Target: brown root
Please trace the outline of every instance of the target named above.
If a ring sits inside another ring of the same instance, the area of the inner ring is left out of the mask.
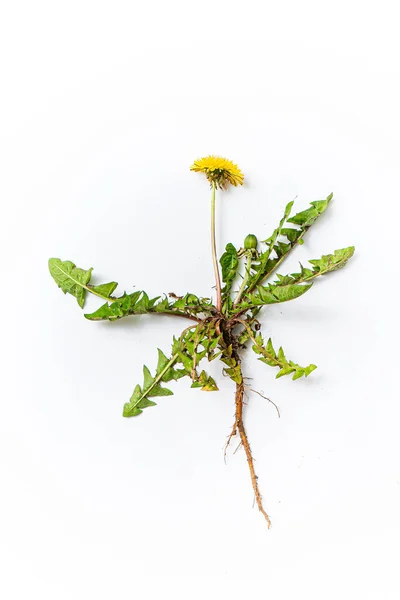
[[[259,510],[263,515],[270,529],[271,525],[271,521],[263,506],[261,494],[258,485],[258,479],[254,467],[254,461],[244,425],[243,418],[243,412],[245,388],[241,366],[241,362],[238,350],[238,339],[232,332],[232,328],[235,324],[235,320],[229,322],[225,322],[221,319],[218,323],[220,327],[224,343],[226,348],[231,348],[231,355],[234,360],[236,392],[235,393],[235,419],[233,427],[225,445],[224,458],[226,458],[227,449],[233,437],[239,432],[240,442],[235,451],[242,445],[245,451],[249,469],[256,502]]]
[[[264,399],[271,403],[275,408],[277,412],[279,419],[280,417],[280,412],[278,406],[269,398],[265,396],[261,393],[258,391],[251,388],[249,388],[251,392],[253,392],[257,394]]]
[[[236,420],[231,431],[231,432],[228,437],[227,441],[224,448],[224,460],[226,463],[226,456],[227,450],[232,438],[236,436],[237,432]]]
[[[267,522],[269,529],[271,526],[271,521],[263,506],[261,493],[260,493],[258,485],[258,479],[254,467],[254,461],[244,425],[243,420],[243,407],[244,383],[236,383],[235,404],[236,408],[235,413],[235,423],[232,432],[229,437],[225,449],[225,453],[231,439],[238,431],[240,436],[241,442],[244,448],[250,472],[251,479],[257,505]]]

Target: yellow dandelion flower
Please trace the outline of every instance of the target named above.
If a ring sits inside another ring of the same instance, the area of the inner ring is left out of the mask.
[[[195,160],[190,170],[197,172],[204,172],[209,182],[213,184],[213,183],[221,189],[226,187],[228,184],[232,184],[233,186],[242,185],[244,180],[244,175],[237,165],[231,161],[222,157],[213,155],[209,155],[209,156]]]

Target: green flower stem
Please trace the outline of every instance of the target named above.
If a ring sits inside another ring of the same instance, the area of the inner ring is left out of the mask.
[[[211,202],[211,246],[216,286],[217,299],[216,300],[216,308],[220,313],[222,304],[221,297],[221,282],[217,259],[215,233],[215,207],[216,185],[214,181],[211,184],[212,191]]]
[[[251,262],[251,250],[246,251],[246,257],[247,261],[246,264],[246,269],[241,286],[238,293],[233,305],[233,307],[239,303],[245,291],[248,280],[250,276]]]

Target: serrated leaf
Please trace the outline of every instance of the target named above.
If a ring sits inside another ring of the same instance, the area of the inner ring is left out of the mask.
[[[143,366],[143,387],[136,385],[129,402],[124,405],[123,414],[126,417],[136,416],[140,414],[144,408],[156,405],[150,398],[155,397],[169,396],[174,394],[171,390],[162,386],[161,382],[165,380],[171,374],[170,379],[178,379],[187,373],[173,370],[173,364],[178,361],[178,354],[174,355],[171,359],[167,358],[162,351],[158,349],[158,362],[156,374],[153,378],[147,366]],[[166,369],[170,363],[170,368]],[[176,341],[174,337],[174,345]]]
[[[169,360],[162,351],[158,347],[158,360],[156,372],[159,375],[162,371],[167,365],[169,361]]]
[[[145,292],[139,290],[134,292],[131,294],[125,294],[121,297],[113,300],[110,304],[106,303],[92,313],[83,315],[89,320],[108,320],[113,321],[119,318],[131,315],[140,315],[155,310],[156,306],[154,304],[157,298],[150,300],[148,296]]]
[[[281,233],[281,235],[286,237],[291,243],[295,242],[297,240],[301,233],[301,229],[289,228],[282,228]]]
[[[229,376],[231,380],[238,384],[241,384],[243,380],[240,365],[236,365],[235,367],[224,368],[224,372]]]
[[[328,255],[324,255],[319,259],[313,259],[308,261],[314,266],[313,273],[314,275],[317,271],[321,275],[344,267],[347,262],[353,255],[355,250],[354,246],[350,246],[342,249],[335,250],[333,254]]]
[[[249,294],[247,302],[241,303],[236,306],[236,311],[240,312],[250,305],[257,306],[280,303],[292,300],[301,296],[311,288],[312,284],[303,285],[291,284],[282,285],[280,281],[275,284],[269,284],[268,287],[262,286],[258,286],[256,294]]]
[[[293,375],[292,379],[295,380],[299,379],[300,378],[304,375],[305,375],[305,369],[299,368],[297,369],[296,369]]]
[[[126,417],[132,417],[140,415],[143,411],[139,409],[136,407],[132,407],[129,403],[125,403],[123,409],[123,416]]]
[[[278,287],[291,285],[287,283],[290,282],[293,284],[303,284],[304,282],[311,281],[319,276],[324,275],[344,267],[353,255],[355,250],[354,246],[350,246],[342,249],[335,250],[333,254],[324,255],[319,259],[312,259],[308,262],[313,265],[313,269],[305,268],[300,262],[300,272],[284,276],[280,275],[277,275],[278,279],[274,285]]]
[[[272,367],[279,367],[279,371],[275,377],[278,378],[293,373],[293,379],[297,379],[303,376],[308,376],[312,371],[316,369],[316,365],[311,364],[305,368],[300,366],[292,361],[288,361],[282,347],[279,348],[277,356],[274,350],[271,338],[269,338],[267,344],[264,343],[260,334],[252,342],[256,342],[252,347],[255,353],[259,355],[259,360]]]
[[[280,347],[278,351],[278,361],[282,362],[283,364],[287,364],[286,358],[282,347]]]
[[[309,366],[304,369],[306,377],[312,373],[317,367],[315,364],[310,364]]]
[[[280,365],[277,365],[276,359],[268,358],[265,356],[263,356],[258,359],[259,360],[262,362],[263,362],[269,366],[275,367]],[[254,351],[254,346],[253,349]]]
[[[89,285],[90,290],[96,293],[106,297],[110,297],[118,286],[118,282],[110,282],[108,283],[102,284],[94,286],[93,285]]]
[[[287,254],[290,250],[292,246],[292,244],[290,243],[286,243],[279,241],[275,244],[274,249],[276,254],[278,258],[280,258]]]
[[[291,218],[287,220],[287,222],[299,225],[306,227],[310,227],[316,220],[326,209],[334,194],[330,194],[325,200],[315,201],[311,202],[311,208],[300,212],[295,215]]]
[[[61,288],[64,293],[69,293],[75,297],[80,307],[83,308],[88,284],[91,278],[92,268],[86,270],[76,267],[76,265],[70,261],[62,261],[58,258],[50,258],[48,264],[50,273],[58,286]]]
[[[147,408],[152,406],[156,406],[156,404],[155,402],[148,399],[148,397],[143,397],[140,402],[139,405],[141,409]],[[157,395],[155,394],[149,394],[149,396],[152,395]],[[160,395],[162,394],[157,394]]]
[[[156,312],[162,312],[169,309],[170,308],[170,304],[167,297],[164,297],[160,302],[155,305],[154,310]]]
[[[103,305],[98,309],[92,313],[85,313],[84,316],[86,319],[94,321],[107,319],[112,320],[113,314],[108,303],[106,303]],[[116,316],[115,315],[114,320],[118,317]]]
[[[114,301],[110,304],[106,303],[98,309],[92,313],[85,313],[84,316],[89,320],[108,320],[112,321],[130,314],[131,300],[129,296],[126,296]]]
[[[173,392],[167,388],[161,386],[161,385],[157,384],[152,387],[152,388],[147,394],[148,397],[167,396],[173,395]]]
[[[222,279],[224,283],[231,278],[235,276],[238,265],[237,251],[233,244],[228,243],[223,254],[220,259],[220,263],[222,268]]]
[[[144,382],[143,386],[144,390],[147,390],[151,385],[154,381],[154,378],[152,377],[150,372],[146,365],[145,367],[144,365],[143,370]]]
[[[283,367],[276,375],[276,379],[277,379],[283,376],[293,373],[295,370],[295,368],[293,367],[287,366],[289,367]]]
[[[210,376],[203,370],[198,378],[192,383],[191,388],[198,388],[200,387],[202,391],[218,391],[218,388],[216,384],[214,379]]]
[[[193,359],[180,350],[179,352],[179,360],[183,365],[185,369],[190,374],[193,368]]]
[[[274,349],[273,346],[271,338],[269,338],[267,343],[266,348],[267,353],[275,358],[276,358],[276,354]],[[261,340],[261,345],[262,343],[262,338]]]
[[[222,255],[220,259],[221,268],[222,274],[222,281],[226,284],[222,290],[223,300],[225,304],[228,300],[233,281],[237,273],[239,265],[239,259],[238,261],[237,251],[234,245],[229,242],[226,246],[225,251]]]
[[[142,391],[140,385],[136,385],[133,392],[129,402],[124,404],[123,411],[123,417],[130,417],[137,416],[143,412],[138,406],[142,395]]]
[[[140,298],[136,303],[134,309],[135,314],[144,314],[148,312],[149,306],[149,298],[146,292],[143,291],[141,296]]]
[[[296,245],[301,243],[303,236],[309,228],[328,206],[333,195],[329,195],[326,200],[311,202],[310,208],[295,215],[289,219],[289,209],[293,203],[287,205],[282,219],[270,238],[264,241],[268,244],[267,250],[259,254],[258,258],[252,261],[251,272],[244,294],[245,300],[261,282],[269,278]],[[285,223],[293,223],[299,226],[299,229],[285,227]],[[288,244],[278,238],[283,235],[288,241]]]
[[[270,284],[269,289],[277,300],[279,302],[285,302],[299,297],[308,291],[312,286],[312,284],[306,285],[293,285],[277,286]]]

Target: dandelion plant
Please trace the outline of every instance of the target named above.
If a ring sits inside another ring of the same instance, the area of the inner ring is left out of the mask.
[[[315,279],[343,267],[354,253],[354,246],[343,248],[309,261],[310,266],[300,265],[298,272],[282,276],[278,271],[282,263],[296,246],[303,243],[303,237],[318,218],[329,206],[332,194],[325,199],[311,202],[310,207],[290,217],[294,202],[289,202],[277,227],[269,237],[260,242],[254,234],[247,235],[241,248],[228,243],[219,261],[217,257],[215,229],[215,206],[217,194],[232,186],[243,185],[244,175],[235,163],[217,156],[209,156],[195,161],[190,170],[205,174],[211,189],[211,253],[215,277],[215,301],[189,292],[183,295],[165,294],[151,299],[144,290],[114,296],[118,283],[113,281],[97,285],[91,283],[92,269],[85,270],[77,267],[73,262],[52,258],[48,261],[50,273],[63,292],[71,294],[83,309],[87,294],[93,294],[104,302],[95,312],[83,315],[90,321],[113,321],[126,317],[145,314],[173,316],[191,322],[172,341],[172,349],[168,355],[158,348],[158,364],[152,374],[147,366],[143,366],[143,383],[138,383],[123,408],[123,417],[137,417],[144,409],[156,405],[154,398],[174,394],[165,384],[188,376],[192,388],[199,388],[204,391],[218,391],[217,383],[200,365],[204,359],[222,361],[222,372],[231,379],[235,386],[235,417],[233,427],[226,443],[225,451],[233,437],[237,435],[246,455],[256,504],[270,527],[270,519],[263,506],[251,450],[243,419],[244,394],[247,390],[242,368],[242,355],[248,344],[261,362],[276,369],[276,378],[291,374],[293,380],[309,376],[316,368],[315,364],[302,366],[287,358],[282,347],[277,350],[271,339],[262,337],[259,316],[262,307],[295,299],[310,290]]]

